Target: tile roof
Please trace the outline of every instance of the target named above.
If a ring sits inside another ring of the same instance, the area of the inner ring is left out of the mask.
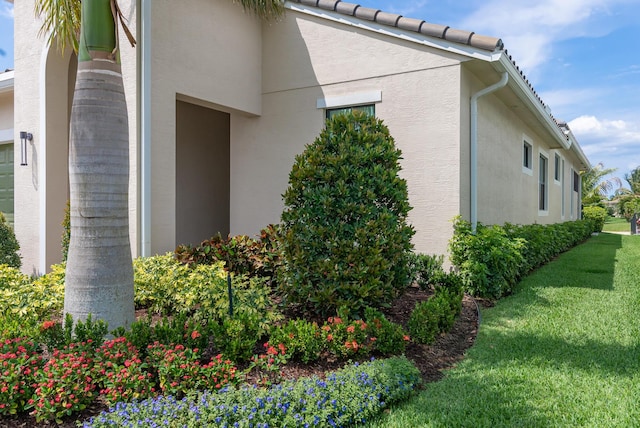
[[[467,45],[477,49],[493,52],[504,48],[502,40],[498,38],[475,34],[477,33],[452,28],[448,26],[431,23],[418,19],[404,17],[400,15],[386,12],[376,9],[361,6],[353,3],[349,3],[339,0],[289,0],[292,2],[337,12],[346,15],[407,31],[412,31],[427,36],[439,38],[451,42]]]

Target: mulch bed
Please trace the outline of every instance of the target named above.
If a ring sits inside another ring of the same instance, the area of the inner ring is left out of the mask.
[[[432,345],[423,345],[415,343],[409,343],[406,349],[405,354],[419,369],[425,382],[433,382],[442,379],[444,370],[452,367],[463,358],[467,349],[473,345],[476,337],[478,326],[478,309],[475,301],[466,294],[463,300],[463,308],[451,331],[438,337]],[[10,418],[0,418],[0,427],[7,428],[53,427],[70,428],[76,427],[77,421],[87,419],[108,408],[105,404],[99,401],[94,403],[82,412],[64,420],[62,424],[56,424],[36,423],[34,418],[27,415],[22,415]],[[416,287],[410,287],[405,294],[393,302],[392,306],[384,312],[388,319],[402,325],[405,329],[411,313],[416,303],[427,300],[432,293],[423,291]],[[323,377],[325,372],[338,369],[343,363],[322,361],[306,365],[292,362],[284,366],[284,378],[290,379],[314,375]]]

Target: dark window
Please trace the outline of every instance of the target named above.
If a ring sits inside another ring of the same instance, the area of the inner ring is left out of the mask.
[[[539,210],[545,211],[548,210],[547,179],[548,159],[544,156],[540,154],[539,165]]]
[[[560,156],[557,154],[555,154],[554,161],[554,177],[555,181],[560,181]]]
[[[580,178],[578,173],[574,171],[573,176],[573,188],[574,192],[579,192],[580,188]]]
[[[528,142],[524,141],[523,148],[523,167],[524,167],[528,169],[532,169],[532,146]]]

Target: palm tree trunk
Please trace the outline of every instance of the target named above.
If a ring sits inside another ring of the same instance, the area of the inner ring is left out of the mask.
[[[78,69],[71,116],[71,130],[69,155],[70,205],[70,240],[66,270],[64,312],[72,315],[74,321],[83,320],[91,313],[93,320],[101,319],[107,322],[110,330],[122,326],[126,327],[134,321],[133,269],[129,237],[128,191],[129,171],[129,151],[127,110],[120,66],[114,58],[115,48],[115,21],[112,15],[110,0],[84,0],[82,4],[82,21]]]

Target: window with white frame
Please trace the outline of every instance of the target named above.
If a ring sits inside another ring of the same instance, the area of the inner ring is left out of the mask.
[[[562,197],[561,206],[561,213],[563,220],[565,216],[565,204],[566,206],[565,197],[566,199],[565,192],[565,161],[563,158],[561,161],[561,199]]]
[[[573,183],[572,206],[572,212],[575,207],[575,218],[578,219],[580,210],[580,190],[581,184],[580,180],[581,180],[579,173],[573,169]],[[575,198],[575,205],[574,207],[573,200]],[[573,211],[572,214],[573,217]]]
[[[532,171],[532,166],[533,168],[532,161],[532,155],[533,151],[532,144],[525,140],[523,142],[523,171],[528,172]]]
[[[548,211],[548,181],[547,177],[548,171],[548,160],[546,156],[541,153],[539,157],[539,211]]]
[[[554,178],[555,182],[560,182],[561,170],[560,172],[561,160],[559,154],[555,153],[554,158]]]

